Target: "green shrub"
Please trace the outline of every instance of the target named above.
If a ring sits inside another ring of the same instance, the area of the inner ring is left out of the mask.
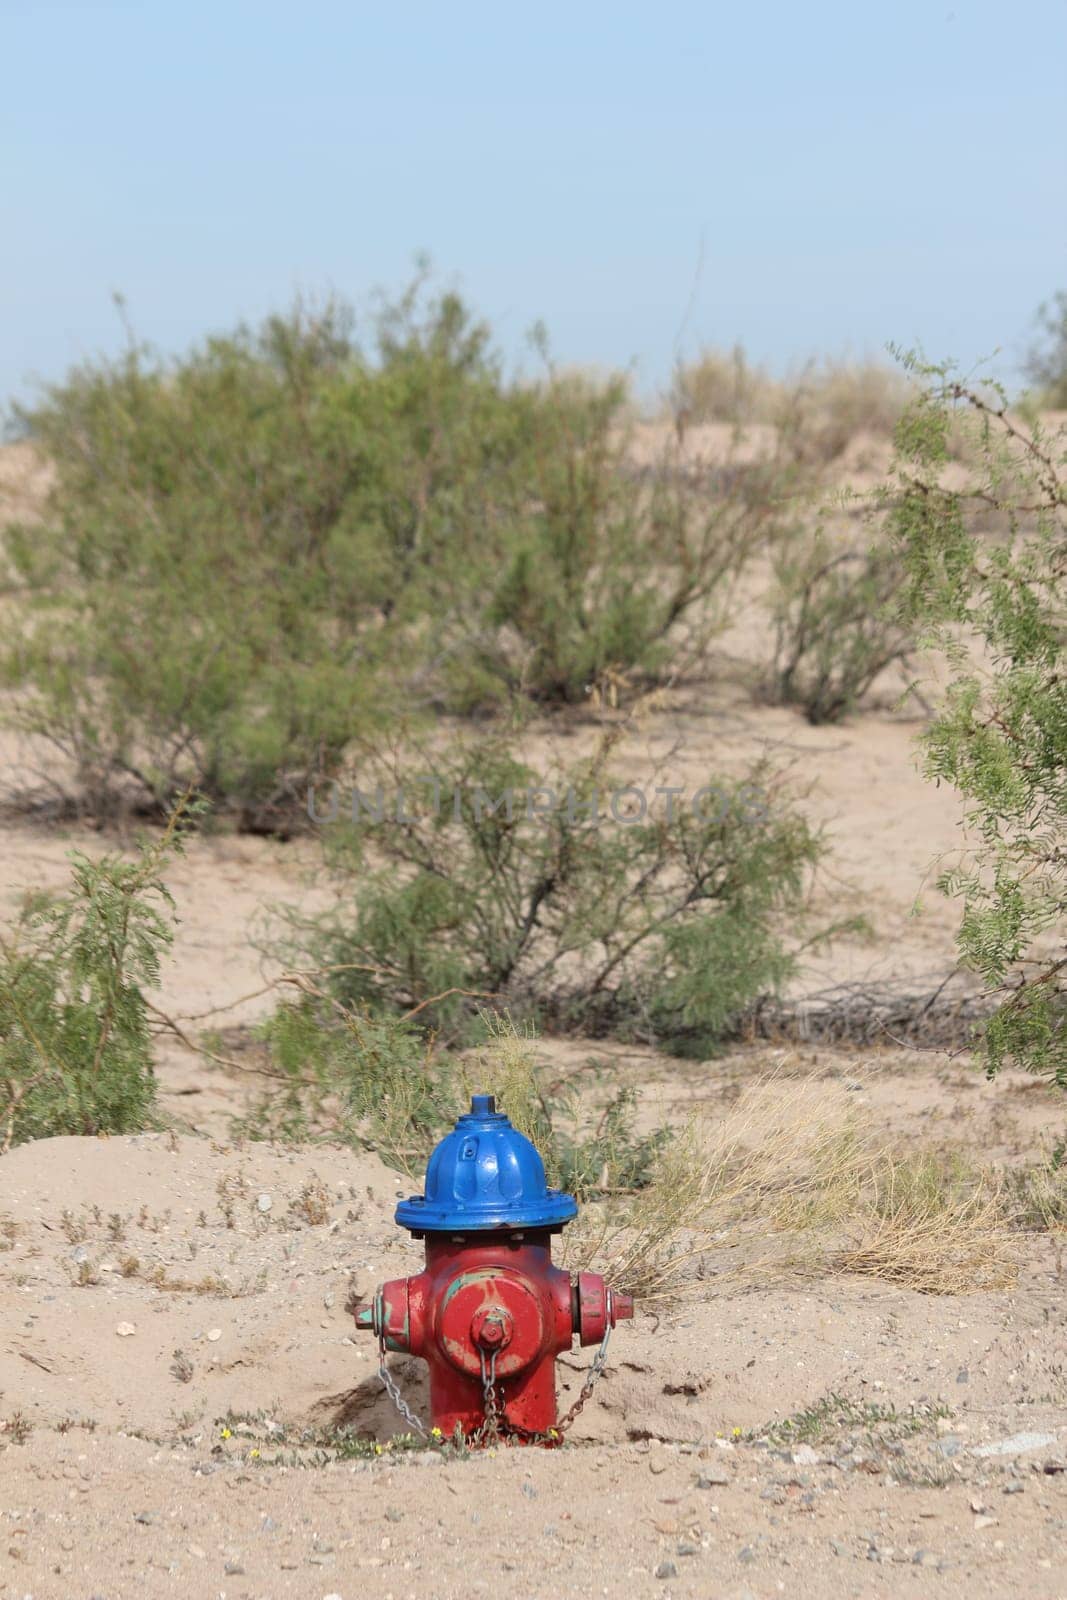
[[[774,656],[762,691],[773,703],[798,705],[813,724],[837,722],[860,703],[878,676],[893,662],[906,660],[914,645],[914,627],[901,617],[900,603],[905,581],[905,566],[898,550],[878,534],[864,548],[835,548],[820,528],[783,542],[775,556],[775,589],[772,602],[775,627]]]
[[[10,936],[0,940],[0,1152],[24,1140],[62,1134],[126,1133],[143,1127],[152,1119],[155,1095],[148,1010],[143,991],[158,982],[160,956],[171,941],[172,900],[159,874],[166,860],[181,844],[182,812],[176,811],[161,838],[143,847],[133,863],[109,855],[96,862],[74,852],[71,887],[64,895],[31,903]]]
[[[666,458],[655,471],[636,473],[627,459],[625,383],[554,375],[534,384],[505,379],[488,331],[452,293],[427,299],[419,284],[379,314],[366,350],[356,343],[345,308],[303,309],[207,342],[173,363],[136,344],[119,360],[82,366],[21,416],[29,437],[54,470],[42,525],[8,527],[4,555],[22,590],[24,623],[0,653],[18,725],[53,742],[74,765],[79,802],[101,815],[119,802],[160,812],[189,783],[252,829],[287,827],[307,784],[340,770],[349,742],[372,735],[395,710],[494,710],[518,698],[551,704],[624,689],[699,659],[742,563],[774,529],[787,479],[764,463],[720,477],[684,475]]]
[[[137,346],[118,361],[78,369],[24,418],[31,435],[53,464],[56,474],[43,527],[9,530],[8,549],[31,602],[29,625],[5,652],[6,677],[22,689],[17,716],[22,726],[51,739],[75,764],[81,792],[91,810],[105,812],[122,786],[134,803],[160,810],[189,782],[254,825],[266,825],[315,773],[330,770],[353,728],[368,716],[370,671],[379,640],[369,641],[361,624],[381,594],[381,580],[359,578],[361,537],[339,538],[354,490],[370,470],[345,424],[338,392],[352,357],[342,314],[330,310],[318,319],[303,313],[208,343],[172,368]]]
[[[951,782],[962,795],[973,848],[939,878],[941,890],[964,901],[958,941],[962,963],[978,973],[999,1003],[981,1030],[981,1045],[991,1075],[1009,1060],[1067,1084],[1067,999],[1061,934],[1067,905],[1067,677],[1063,658],[1067,631],[1067,491],[1063,482],[1064,438],[1015,423],[996,384],[977,392],[958,381],[947,367],[923,367],[911,362],[928,387],[899,425],[896,481],[886,496],[890,524],[908,565],[910,609],[947,653],[953,675],[943,704],[923,738],[926,773],[934,782]],[[975,467],[963,487],[946,487],[942,480],[950,428],[959,409],[971,416]],[[992,539],[981,529],[992,507],[1005,529]]]
[[[591,760],[539,776],[517,759],[504,736],[493,734],[470,748],[405,753],[363,776],[360,825],[346,826],[340,817],[323,833],[339,882],[336,911],[290,925],[297,949],[317,967],[337,967],[333,991],[348,1003],[409,1015],[451,1036],[462,1036],[471,1014],[486,1001],[563,1026],[715,1040],[749,999],[778,984],[790,969],[786,934],[799,923],[807,877],[822,848],[803,818],[776,791],[774,774],[759,766],[744,780],[711,785],[699,805],[619,789],[609,770],[606,744]],[[398,784],[405,818],[396,821]]]

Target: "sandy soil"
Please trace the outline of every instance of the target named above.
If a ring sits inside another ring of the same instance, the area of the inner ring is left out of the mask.
[[[399,1422],[344,1306],[382,1279],[417,1269],[420,1251],[390,1220],[401,1182],[373,1156],[322,1146],[291,1149],[231,1143],[230,1116],[248,1101],[249,1081],[164,1043],[158,1056],[164,1108],[182,1131],[108,1140],[45,1140],[0,1157],[0,1597],[4,1600],[101,1600],[180,1595],[238,1600],[351,1600],[371,1585],[386,1599],[475,1593],[760,1597],[837,1589],[850,1595],[1067,1597],[1067,1307],[1055,1236],[1028,1244],[1013,1289],[937,1298],[854,1276],[731,1278],[666,1315],[643,1309],[614,1335],[606,1373],[561,1452],[506,1450],[465,1460],[388,1448]],[[828,915],[864,911],[874,937],[844,941],[804,967],[799,992],[854,978],[938,979],[952,964],[955,908],[921,885],[935,860],[961,847],[956,798],[923,782],[914,763],[917,722],[894,705],[898,684],[886,683],[879,707],[834,729],[813,729],[792,713],[756,706],[746,686],[758,623],[743,599],[706,683],[670,693],[658,711],[627,728],[618,757],[626,775],[698,788],[709,771],[741,771],[763,751],[791,767],[810,815],[824,826],[832,848],[816,902]],[[714,1121],[755,1076],[803,1077],[854,1103],[886,1137],[934,1146],[961,1143],[986,1160],[1012,1162],[1062,1128],[1062,1101],[1009,1075],[988,1085],[963,1061],[906,1052],[751,1048],[699,1065],[624,1045],[547,1040],[543,1054],[566,1074],[594,1055],[640,1089],[644,1126],[699,1110]],[[179,1017],[223,1007],[218,1022],[252,1021],[273,1003],[257,991],[279,968],[254,942],[273,901],[320,902],[314,840],[280,843],[219,835],[198,838],[170,877],[181,917],[159,1004]],[[9,817],[0,828],[0,919],[29,891],[65,881],[67,851],[124,848],[91,829]],[[0,452],[0,514],[30,516],[42,487],[26,453]],[[312,1438],[342,1420],[384,1445],[377,1460],[329,1461]],[[776,1444],[771,1425],[826,1402],[831,1420],[815,1446]],[[580,720],[543,729],[530,743],[533,756],[576,755],[595,730]],[[0,746],[0,789],[53,759],[5,735]],[[564,1405],[580,1385],[590,1352],[577,1351],[558,1367]],[[415,1410],[425,1413],[425,1388],[417,1363],[393,1358]],[[849,470],[870,472],[871,452],[857,449]],[[900,1421],[875,1424],[873,1407]]]
[[[615,1332],[606,1373],[562,1453],[510,1450],[477,1461],[384,1451],[377,1461],[320,1463],[300,1434],[343,1421],[384,1442],[400,1427],[376,1376],[374,1353],[345,1313],[347,1296],[417,1266],[419,1251],[390,1221],[400,1183],[376,1158],[330,1149],[291,1151],[149,1134],[113,1140],[54,1139],[13,1151],[0,1172],[5,1251],[0,1260],[0,1416],[19,1412],[32,1432],[0,1447],[0,1595],[353,1597],[371,1580],[384,1594],[457,1596],[512,1586],[518,1594],[776,1595],[813,1582],[844,1584],[850,1594],[1004,1595],[1011,1584],[1038,1598],[1064,1594],[1067,1515],[1067,1321],[1053,1251],[1029,1264],[1016,1291],[935,1299],[852,1278],[724,1289],[664,1319],[646,1312]],[[903,1439],[847,1421],[816,1447],[768,1444],[766,1427],[833,1394],[917,1418]],[[418,1362],[391,1358],[415,1411],[427,1410]],[[560,1361],[561,1397],[573,1397],[590,1352]]]

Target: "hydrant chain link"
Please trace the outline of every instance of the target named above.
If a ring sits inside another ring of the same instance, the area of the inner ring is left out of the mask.
[[[427,1433],[427,1429],[405,1400],[387,1365],[387,1352],[383,1332],[379,1338],[379,1362],[378,1375],[400,1415],[424,1438]]]

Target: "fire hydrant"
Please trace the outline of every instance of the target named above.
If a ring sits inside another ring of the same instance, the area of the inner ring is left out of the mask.
[[[479,1093],[429,1158],[424,1193],[399,1202],[394,1220],[425,1241],[425,1269],[413,1277],[386,1282],[355,1316],[357,1329],[375,1332],[379,1340],[380,1376],[407,1421],[422,1427],[402,1398],[386,1363],[386,1352],[407,1352],[428,1362],[431,1424],[442,1435],[485,1444],[503,1435],[524,1443],[557,1444],[603,1368],[607,1340],[617,1321],[633,1317],[633,1298],[609,1289],[600,1275],[583,1271],[573,1277],[551,1263],[551,1237],[578,1213],[575,1197],[547,1187],[544,1165],[537,1150],[496,1107],[495,1097]],[[582,1345],[600,1345],[577,1402],[566,1418],[558,1422],[554,1365],[557,1354],[570,1348],[576,1335]]]

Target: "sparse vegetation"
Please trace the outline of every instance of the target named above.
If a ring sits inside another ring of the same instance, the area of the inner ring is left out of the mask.
[[[160,954],[170,944],[172,900],[160,872],[181,843],[184,807],[177,808],[161,836],[143,847],[133,863],[112,855],[94,862],[79,853],[72,857],[72,885],[65,895],[33,902],[9,937],[0,938],[0,1154],[22,1140],[64,1133],[124,1132],[144,1127],[152,1115],[155,1090],[148,1008],[143,992],[158,981]]]
[[[1066,964],[1061,935],[1067,904],[1067,676],[1063,668],[1067,630],[1067,493],[1063,483],[1064,439],[1047,435],[1039,424],[1017,425],[1000,388],[971,389],[946,368],[912,366],[929,385],[900,424],[895,485],[887,495],[889,522],[908,566],[910,613],[930,630],[952,667],[953,677],[944,700],[923,738],[926,772],[934,782],[949,782],[961,793],[975,848],[941,873],[938,887],[964,902],[958,942],[962,964],[976,972],[998,1004],[977,1032],[988,1070],[994,1075],[1005,1062],[1015,1062],[1067,1085]],[[948,430],[959,411],[970,418],[978,463],[963,487],[943,483]],[[997,537],[984,535],[979,521],[993,511],[1003,526]]]
[[[774,657],[763,691],[772,702],[798,705],[813,724],[836,722],[859,706],[880,674],[895,662],[905,662],[914,647],[914,629],[901,615],[900,603],[905,581],[905,567],[898,551],[876,534],[860,548],[839,547],[818,528],[781,543],[774,558],[776,589],[772,600],[775,630]]]
[[[591,760],[540,776],[519,761],[501,737],[443,752],[422,750],[373,773],[368,786],[408,791],[404,820],[329,829],[328,846],[339,883],[337,912],[292,922],[293,939],[285,951],[327,973],[328,992],[349,1005],[411,1020],[462,1039],[476,1010],[487,1002],[566,1028],[619,1033],[713,1048],[755,995],[776,990],[795,965],[786,925],[796,934],[805,922],[806,893],[822,847],[776,772],[757,765],[743,781],[710,782],[683,802],[623,787],[610,774],[611,739],[603,741]],[[436,788],[437,804],[417,805],[428,784]]]

